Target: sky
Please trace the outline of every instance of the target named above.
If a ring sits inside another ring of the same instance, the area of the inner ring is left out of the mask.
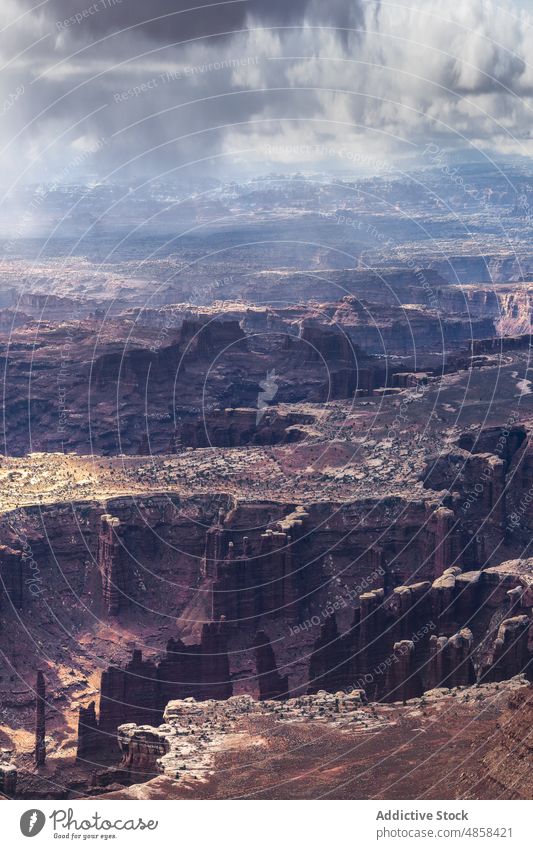
[[[0,147],[0,183],[5,193],[26,182],[67,183],[92,176],[99,180],[126,182],[147,176],[170,180],[202,173],[234,177],[273,170],[348,170],[359,163],[378,173],[387,161],[412,161],[424,165],[439,149],[470,155],[532,154],[533,40],[533,1],[496,3],[491,0],[427,0],[390,2],[354,0],[227,0],[222,3],[188,0],[2,0],[0,11]]]

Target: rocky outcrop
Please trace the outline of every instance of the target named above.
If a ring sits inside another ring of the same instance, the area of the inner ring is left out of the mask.
[[[353,345],[346,334],[338,324],[325,325],[317,321],[303,320],[300,325],[298,339],[304,343],[303,350],[303,355],[306,361],[311,363],[330,362],[339,362],[351,363],[353,368],[356,362],[357,354],[361,354],[360,349]]]
[[[526,333],[513,336],[490,336],[487,338],[476,338],[471,340],[470,345],[471,355],[477,355],[487,353],[497,353],[514,350],[528,350],[531,340],[531,333]]]
[[[506,426],[485,427],[473,432],[464,432],[459,438],[457,443],[460,448],[473,454],[492,454],[504,460],[508,466],[527,438],[527,430],[524,425],[512,424]]]
[[[457,492],[459,497],[457,507],[464,528],[475,528],[483,522],[484,536],[488,538],[494,532],[501,535],[504,529],[507,513],[507,465],[504,459],[491,453],[458,452],[449,453],[429,462],[424,477],[424,486],[439,491],[444,489]]]
[[[165,705],[172,699],[193,697],[199,699],[226,699],[232,695],[232,690],[226,637],[222,623],[207,623],[203,626],[200,644],[186,645],[180,640],[169,640],[164,658],[157,663],[143,659],[141,651],[135,649],[131,660],[124,668],[110,667],[102,673],[98,721],[93,703],[86,708],[80,708],[78,727],[78,759],[90,760],[115,744],[115,731],[123,723],[152,724],[161,721]]]
[[[460,550],[460,536],[456,518],[449,508],[424,502],[413,504],[402,511],[398,523],[394,518],[400,503],[392,499],[378,504],[368,502],[332,510],[330,505],[299,506],[278,518],[271,515],[278,506],[267,503],[261,510],[272,517],[266,529],[257,528],[257,509],[248,508],[255,530],[242,533],[240,523],[248,520],[245,505],[227,514],[223,512],[207,531],[202,574],[212,598],[210,614],[215,620],[223,615],[229,627],[252,628],[260,617],[285,617],[297,622],[306,618],[314,601],[325,604],[327,599],[325,590],[319,598],[317,588],[328,586],[322,565],[329,557],[342,575],[347,588],[356,587],[370,575],[378,575],[377,584],[387,588],[388,593],[396,585],[408,582],[414,572],[422,580],[433,579],[454,563]],[[384,514],[387,522],[386,534],[381,531]],[[377,561],[375,555],[378,547],[381,553]]]
[[[427,582],[397,587],[386,597],[383,589],[361,594],[352,626],[341,635],[334,614],[322,624],[320,634],[315,643],[309,666],[310,691],[348,689],[355,684],[364,689],[369,700],[394,701],[408,699],[433,688],[469,686],[477,680],[499,681],[530,671],[532,654],[528,644],[528,635],[531,618],[531,601],[529,584],[510,589],[519,577],[519,567],[503,566],[499,569],[464,573],[457,567],[450,568],[432,583]],[[487,656],[485,648],[487,630],[496,611],[508,611],[513,609],[522,611],[520,615],[502,621],[491,653]]]
[[[429,376],[427,372],[399,372],[392,375],[392,387],[407,388],[425,386],[428,384]]]
[[[62,323],[61,332],[50,333],[45,323],[29,336],[29,327],[15,328],[11,334],[5,380],[5,437],[7,453],[18,455],[34,451],[72,451],[105,455],[166,453],[183,428],[183,445],[203,446],[206,430],[213,433],[208,443],[223,446],[293,442],[302,438],[297,424],[285,426],[274,420],[255,429],[244,422],[226,421],[225,409],[265,409],[273,404],[319,403],[389,390],[391,380],[399,369],[383,356],[427,353],[431,364],[436,341],[443,341],[447,351],[467,343],[473,334],[487,337],[494,328],[493,319],[444,316],[419,304],[366,304],[351,296],[315,307],[306,305],[252,310],[246,307],[195,311],[188,306],[174,307],[171,317],[163,313],[153,324],[136,322],[133,334],[130,316],[110,318],[103,334],[98,321],[82,312],[80,320]],[[57,399],[58,363],[62,363],[62,344],[68,338],[70,368],[65,370],[59,405]],[[414,382],[406,377],[405,367],[396,387]]]
[[[198,702],[193,699],[171,701],[165,708],[164,723],[157,728],[127,724],[119,728],[118,737],[123,754],[122,767],[138,773],[144,770],[151,776],[154,765],[158,772],[174,779],[198,780],[205,781],[214,768],[215,756],[220,749],[226,734],[242,734],[246,722],[264,718],[280,722],[303,722],[311,717],[323,721],[360,721],[363,727],[379,727],[379,723],[370,713],[361,715],[364,702],[364,693],[355,690],[349,694],[339,693],[332,695],[323,692],[313,695],[279,701],[275,700],[256,701],[249,696],[234,696],[225,701],[208,701]]]
[[[162,710],[167,702],[174,698],[227,698],[232,694],[226,634],[223,622],[215,623],[203,624],[200,644],[185,645],[181,640],[170,640],[167,646],[166,654],[156,667],[157,685],[157,709]]]
[[[391,629],[391,639],[399,641],[404,640],[409,640],[419,627],[430,620],[432,616],[432,606],[431,601],[433,589],[429,580],[395,588],[387,600],[387,613],[394,623]]]
[[[230,347],[237,351],[248,351],[246,336],[238,320],[232,318],[227,320],[207,320],[201,317],[197,319],[187,318],[183,320],[179,334],[179,344],[182,350],[188,355],[196,355],[202,357],[211,357],[215,354]]]
[[[232,695],[233,689],[230,677],[230,670],[225,623],[223,619],[218,622],[205,623],[202,628],[200,648],[200,659],[199,672],[196,677],[198,698],[205,698],[226,699]]]
[[[459,539],[457,531],[457,518],[452,510],[441,505],[431,515],[428,522],[429,538],[427,542],[427,559],[433,562],[433,576],[440,576],[443,571],[454,563],[459,555]]]
[[[530,484],[533,466],[528,430],[522,425],[515,424],[516,419],[512,414],[508,424],[464,432],[457,442],[458,448],[429,460],[422,476],[425,487],[438,491],[445,490],[453,494],[456,523],[460,530],[463,563],[470,565],[486,562],[491,552],[512,534],[525,540],[532,524],[530,505],[533,501]]]
[[[182,416],[175,431],[175,438],[181,447],[203,448],[208,447],[235,447],[247,445],[266,445],[289,444],[301,441],[308,433],[301,426],[313,424],[315,418],[309,415],[282,412],[276,409],[269,410],[265,401],[265,408],[233,408],[205,412],[202,428],[196,418],[186,419]]]
[[[370,304],[362,302],[357,298],[346,296],[340,302],[332,317],[351,341],[366,353],[382,355],[386,352],[405,355],[423,351],[434,351],[436,344],[449,348],[458,348],[468,344],[473,337],[478,338],[488,337],[494,333],[494,320],[487,317],[477,318],[465,315],[461,316],[444,316],[433,308],[429,309],[421,304],[426,300],[427,292],[420,292],[422,299],[416,302],[411,302],[402,307],[395,305]],[[370,309],[372,320],[368,321]]]
[[[169,751],[169,743],[165,735],[161,730],[146,726],[138,726],[132,723],[128,723],[120,726],[118,730],[118,745],[122,756],[118,768],[122,783],[145,782],[159,773],[159,760]]]
[[[320,631],[313,645],[305,685],[309,693],[363,690],[370,701],[406,701],[434,688],[470,686],[476,679],[497,681],[528,671],[530,656],[527,637],[530,619],[525,613],[501,622],[492,653],[488,656],[484,647],[491,620],[501,610],[527,610],[530,588],[520,581],[521,567],[503,564],[501,568],[465,573],[453,566],[435,580],[394,587],[388,594],[381,588],[360,594],[351,625],[344,632],[340,630],[334,606],[326,607]],[[223,621],[203,625],[201,643],[187,646],[182,640],[171,640],[161,662],[144,661],[138,651],[124,669],[112,667],[103,673],[98,731],[110,736],[121,723],[153,724],[153,717],[161,718],[166,704],[177,698],[226,700],[232,692],[228,642],[234,632],[233,624]],[[260,700],[287,699],[291,686],[288,675],[280,675],[273,648],[264,630],[249,638],[255,654],[257,684]],[[94,712],[90,707],[80,715],[80,758],[94,751],[96,726]],[[211,533],[212,551],[219,554],[225,516],[221,516],[215,533]],[[228,550],[224,564],[234,565],[230,541],[223,540]],[[278,523],[281,529],[293,524],[300,511]],[[237,631],[241,652],[246,629]],[[294,626],[293,636],[301,632]]]

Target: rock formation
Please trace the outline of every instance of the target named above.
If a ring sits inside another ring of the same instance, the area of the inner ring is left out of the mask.
[[[200,644],[186,645],[180,640],[169,640],[164,658],[157,663],[149,660],[143,660],[141,651],[135,649],[131,660],[124,668],[110,667],[102,673],[98,721],[93,703],[86,708],[80,708],[78,727],[78,742],[77,755],[79,759],[90,760],[99,756],[104,752],[116,749],[116,730],[122,723],[156,724],[161,720],[165,706],[171,699],[193,697],[200,700],[230,698],[232,691],[226,637],[222,623],[207,623],[203,626]]]
[[[79,707],[79,712],[77,736],[77,759],[88,763],[97,764],[103,745],[96,715],[94,700],[87,708],[83,707]],[[113,747],[114,740],[110,741]]]
[[[46,742],[45,737],[46,733],[45,720],[46,694],[46,689],[44,676],[42,672],[38,670],[36,681],[36,695],[35,718],[35,745],[34,758],[36,766],[43,766],[46,758]]]
[[[161,729],[157,729],[150,727],[138,727],[135,723],[121,725],[118,731],[118,745],[122,755],[118,769],[123,781],[130,783],[145,782],[159,773],[159,760],[169,751],[169,743]]]
[[[116,615],[127,602],[127,586],[126,555],[123,543],[120,536],[121,526],[118,518],[106,514],[101,516],[101,528],[98,543],[98,566],[101,578],[102,598],[105,609],[109,615]]]
[[[422,682],[415,663],[415,643],[411,640],[403,640],[394,644],[393,648],[392,661],[388,668],[385,687],[386,691],[383,699],[390,702],[399,701],[405,703],[408,699],[420,696],[423,690]]]
[[[0,575],[1,579],[0,588],[0,600],[3,597],[15,608],[19,610],[23,609],[24,603],[25,593],[31,590],[29,586],[25,586],[23,574],[23,568],[24,562],[22,558],[22,552],[7,545],[0,545]]]
[[[147,781],[155,771],[177,780],[183,776],[189,779],[205,781],[214,766],[214,757],[226,733],[239,733],[245,721],[265,717],[279,721],[300,722],[311,716],[319,716],[322,721],[357,718],[364,703],[364,693],[355,689],[351,694],[339,693],[334,696],[323,692],[316,695],[283,700],[266,700],[256,701],[249,696],[234,696],[227,700],[196,702],[193,698],[172,701],[167,704],[164,714],[164,724],[158,727],[140,726],[125,724],[118,729],[118,738],[123,756],[120,767],[134,777],[145,772]],[[371,716],[365,717],[365,725],[372,724]]]
[[[324,690],[330,692],[336,692],[346,686],[352,676],[350,670],[352,669],[350,649],[354,641],[347,638],[343,639],[339,632],[335,616],[328,617],[321,627],[319,636],[314,645],[309,664],[308,687],[306,691],[310,694]]]
[[[482,680],[499,681],[510,678],[520,673],[531,673],[531,667],[532,655],[528,647],[529,630],[531,625],[530,616],[520,615],[503,621],[499,626],[498,633],[493,645],[492,656],[487,667],[481,673]]]
[[[531,600],[525,587],[509,589],[516,580],[516,572],[508,572],[505,563],[502,568],[463,574],[458,567],[452,567],[434,581],[396,587],[387,598],[381,589],[363,594],[352,625],[345,633],[340,634],[334,614],[323,623],[312,654],[309,667],[309,693],[322,689],[332,692],[350,687],[355,682],[364,689],[369,699],[404,700],[436,687],[470,686],[476,679],[494,681],[503,680],[521,673],[530,674],[532,656],[528,643],[531,608]],[[486,634],[487,622],[495,609],[510,609],[511,604],[523,613],[502,622],[490,656],[480,655]]]
[[[186,418],[182,416],[174,434],[175,446],[196,448],[215,447],[237,447],[247,445],[266,445],[291,444],[305,439],[307,432],[303,426],[312,425],[315,420],[313,416],[294,413],[285,413],[276,409],[242,408],[230,408],[205,412],[204,426],[200,428],[196,417]],[[148,453],[147,450],[138,453]]]
[[[271,644],[266,635],[263,631],[259,631],[256,635],[254,642],[256,666],[260,700],[269,700],[285,698],[289,697],[288,682],[288,676],[280,676],[276,664],[275,656]]]
[[[18,774],[15,765],[8,763],[0,763],[0,794],[7,797],[12,797],[15,795],[17,786],[17,780]]]
[[[475,682],[475,672],[473,662],[473,647],[474,643],[472,633],[469,629],[465,628],[456,634],[450,637],[431,635],[430,640],[430,654],[425,688],[429,690],[441,687],[451,687],[468,686]]]
[[[223,526],[225,516],[219,516],[219,523],[208,531],[204,559],[204,574],[214,579],[212,586],[212,619],[225,618],[228,626],[249,626],[262,616],[278,616],[295,617],[298,607],[298,590],[296,570],[294,564],[295,554],[298,550],[298,538],[302,533],[308,514],[300,507],[295,512],[287,516],[259,535],[255,541],[255,551],[248,536],[242,538],[240,552],[230,537],[229,528]]]

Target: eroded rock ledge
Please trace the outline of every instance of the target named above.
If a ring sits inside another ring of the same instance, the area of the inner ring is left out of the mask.
[[[326,738],[330,732],[345,732],[348,736],[346,747],[352,745],[359,735],[382,733],[396,725],[403,715],[398,705],[382,706],[368,705],[363,691],[328,693],[321,691],[314,695],[280,701],[257,701],[248,696],[233,697],[223,702],[212,700],[197,703],[193,698],[171,701],[165,709],[164,723],[157,728],[126,723],[118,729],[118,737],[122,758],[119,768],[122,782],[147,781],[158,775],[186,783],[207,782],[214,770],[217,756],[222,752],[239,751],[255,745],[260,752],[267,742],[261,738],[261,730],[268,727],[270,735],[287,725],[294,726],[294,734],[299,724],[317,724],[315,733]],[[485,684],[472,688],[439,688],[426,692],[423,697],[410,699],[405,709],[405,717],[431,715],[436,716],[471,705],[480,715],[509,697],[511,708],[531,703],[531,687],[523,677],[517,676],[503,685]]]

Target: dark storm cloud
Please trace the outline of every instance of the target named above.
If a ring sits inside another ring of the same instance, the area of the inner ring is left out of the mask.
[[[325,2],[318,0],[234,0],[217,3],[210,0],[157,0],[150,2],[143,0],[101,0],[91,3],[86,0],[50,0],[39,12],[54,21],[57,28],[67,30],[77,39],[98,38],[130,27],[131,37],[144,37],[156,41],[167,43],[243,30],[249,25],[280,27],[294,25],[307,19],[314,23],[344,28],[360,24],[363,19],[360,0],[332,0]],[[82,27],[73,26],[73,21],[82,23]]]

